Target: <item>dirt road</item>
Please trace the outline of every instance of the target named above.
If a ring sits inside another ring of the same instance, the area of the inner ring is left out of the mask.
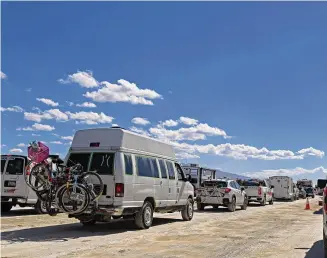
[[[61,214],[55,217],[51,217],[47,215],[23,215],[30,211],[14,211],[7,217],[2,217],[2,228],[1,257],[48,257],[136,257],[243,257],[253,257],[318,258],[323,257],[322,232],[322,216],[317,199],[310,201],[312,210],[304,210],[305,201],[301,200],[291,203],[277,203],[263,207],[252,205],[245,211],[238,210],[232,214],[223,209],[216,211],[209,208],[202,212],[196,212],[191,222],[183,222],[179,213],[156,215],[153,227],[142,231],[134,229],[132,222],[118,221],[111,223],[101,223],[89,228],[82,227],[75,219],[67,219],[67,215]]]

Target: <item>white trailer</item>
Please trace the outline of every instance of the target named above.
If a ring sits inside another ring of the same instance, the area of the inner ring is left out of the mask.
[[[270,184],[274,186],[274,198],[277,199],[281,199],[295,201],[293,200],[297,199],[294,187],[295,187],[295,185],[292,178],[287,176],[274,176],[269,178]]]
[[[215,179],[216,177],[216,171],[217,170],[204,167],[202,167],[197,164],[184,164],[183,163],[182,168],[184,171],[185,175],[189,176],[190,174],[191,178],[191,182],[195,190],[202,186],[204,181],[207,180]]]

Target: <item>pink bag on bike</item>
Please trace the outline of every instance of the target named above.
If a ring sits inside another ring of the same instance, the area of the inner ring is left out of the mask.
[[[38,150],[33,149],[32,146],[29,146],[28,149],[28,158],[29,158],[35,162],[38,163],[40,163],[49,157],[49,148],[41,142],[38,142]]]

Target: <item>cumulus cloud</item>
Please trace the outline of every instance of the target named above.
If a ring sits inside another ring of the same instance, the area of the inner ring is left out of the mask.
[[[274,169],[264,170],[256,172],[251,172],[243,173],[245,176],[257,178],[267,178],[273,176],[288,176],[292,177],[293,176],[297,176],[303,174],[311,174],[322,173],[327,174],[327,168],[325,168],[321,166],[313,169],[306,169],[299,167],[294,168],[290,169]]]
[[[73,136],[61,136],[61,139],[65,140],[69,140],[72,141],[73,140]]]
[[[67,114],[64,113],[58,109],[51,109],[43,112],[39,111],[38,113],[24,112],[24,118],[27,120],[38,122],[40,122],[43,120],[49,120],[53,119],[59,121],[68,121],[69,118]]]
[[[150,133],[157,137],[161,139],[164,138],[175,141],[188,140],[193,141],[206,139],[206,136],[227,136],[226,132],[225,131],[221,129],[216,127],[212,127],[207,124],[206,124],[201,123],[194,126],[186,128],[181,128],[174,130],[167,129],[162,126],[158,125],[159,126],[155,127],[149,129]]]
[[[113,84],[109,82],[105,81],[100,83],[102,87],[96,91],[90,92],[86,92],[84,96],[91,99],[96,102],[110,102],[114,103],[119,102],[125,102],[133,104],[149,105],[153,105],[153,99],[163,98],[162,96],[153,90],[147,89],[139,89],[135,83],[131,83],[125,80],[120,79],[117,84]]]
[[[61,145],[64,144],[60,141],[52,141],[49,143],[54,144]]]
[[[36,100],[41,102],[47,105],[55,107],[60,105],[59,104],[58,102],[54,102],[53,100],[45,98],[37,98]]]
[[[1,112],[9,111],[10,112],[22,112],[25,110],[19,106],[11,106],[13,107],[4,108],[2,107],[0,108]]]
[[[24,151],[18,148],[14,148],[9,150],[11,151],[9,152],[14,153],[21,153]]]
[[[7,75],[1,71],[0,72],[1,79],[6,79],[7,77]]]
[[[99,84],[95,78],[94,79],[92,71],[77,71],[79,72],[70,75],[65,79],[59,79],[58,81],[63,84],[75,83],[80,85],[82,87],[87,88],[91,88],[98,87],[99,85]]]
[[[141,128],[138,128],[134,126],[133,126],[129,128],[130,130],[138,134],[149,137],[151,136],[150,133],[149,133],[145,130]]]
[[[83,112],[72,113],[70,112],[66,112],[70,119],[75,120],[77,120],[77,123],[82,123],[91,125],[100,124],[110,123],[112,122],[114,118],[110,116],[108,116],[102,112],[101,113],[89,112],[85,112],[81,111]]]
[[[179,121],[184,124],[187,125],[196,125],[198,122],[198,120],[187,117],[182,117],[184,116],[180,117]]]
[[[160,122],[160,125],[168,127],[173,127],[178,125],[178,121],[177,121],[170,119],[162,122]]]
[[[201,157],[199,156],[194,154],[184,153],[176,153],[177,160],[178,159],[198,159]]]
[[[73,106],[75,104],[73,102],[67,101],[66,102],[69,106]]]
[[[28,88],[24,90],[27,92],[31,92],[32,90],[32,88]]]
[[[23,143],[20,143],[16,146],[19,147],[26,147],[27,145]]]
[[[36,134],[32,133],[32,136],[38,137],[42,135],[39,134]]]
[[[119,125],[117,124],[112,124],[112,127],[119,127]]]
[[[30,127],[18,128],[15,130],[22,131],[20,130],[25,131],[51,131],[55,130],[55,127],[48,125],[36,123],[35,123]]]
[[[325,153],[323,151],[315,149],[311,147],[310,148],[302,149],[299,151],[297,153],[304,156],[317,156],[322,158],[323,157]]]
[[[149,122],[148,119],[140,117],[136,117],[132,119],[131,122],[138,125],[146,125],[151,123]]]
[[[81,104],[77,104],[76,106],[80,107],[93,108],[98,107],[93,103],[89,102],[85,102]]]
[[[6,147],[6,145],[5,144],[1,144],[1,148]]]

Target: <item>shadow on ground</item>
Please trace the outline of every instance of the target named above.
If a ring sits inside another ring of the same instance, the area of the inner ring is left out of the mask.
[[[320,208],[320,209],[313,212],[313,214],[319,215],[320,213],[320,215],[323,214],[323,208]]]
[[[325,257],[324,254],[324,249],[323,240],[321,240],[316,242],[315,242],[311,248],[306,252],[306,254],[305,258],[321,258]]]
[[[118,220],[107,223],[98,223],[92,226],[84,226],[79,223],[68,224],[62,225],[55,225],[49,226],[15,230],[3,232],[1,234],[2,241],[6,241],[10,243],[17,243],[31,241],[31,242],[48,241],[52,241],[63,242],[67,241],[71,239],[75,239],[83,237],[87,237],[98,236],[122,233],[128,231],[133,231],[137,230],[134,225],[134,221],[122,220]],[[165,224],[183,222],[181,219],[161,218],[154,218],[152,227],[153,227]]]

